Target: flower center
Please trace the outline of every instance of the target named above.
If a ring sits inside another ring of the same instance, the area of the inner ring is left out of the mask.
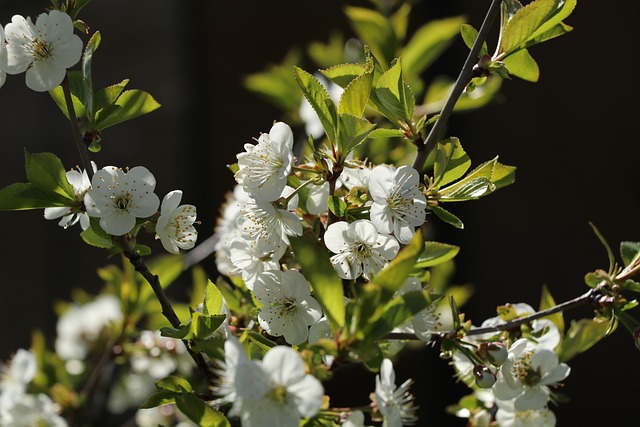
[[[128,193],[115,198],[114,202],[117,209],[124,210],[126,210],[130,204],[131,200],[131,198],[129,194]]]
[[[34,39],[31,43],[31,48],[33,55],[34,61],[45,60],[51,57],[53,49],[52,48],[52,44],[39,39]]]
[[[284,318],[289,317],[295,316],[297,311],[296,302],[294,299],[288,297],[276,302],[272,305],[279,310],[279,316]]]
[[[516,378],[523,383],[532,386],[536,385],[541,379],[541,375],[539,371],[533,369],[531,360],[533,353],[529,352],[521,356],[514,364],[512,368],[512,372],[515,378]]]
[[[283,386],[276,386],[268,393],[268,397],[273,401],[280,405],[284,405],[286,403],[287,397],[287,391],[285,387]]]

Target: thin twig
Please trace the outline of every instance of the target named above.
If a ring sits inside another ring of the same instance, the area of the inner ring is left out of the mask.
[[[413,164],[413,168],[421,172],[429,154],[433,149],[442,131],[444,126],[452,112],[455,105],[466,86],[469,82],[473,74],[473,68],[477,61],[480,50],[487,37],[492,24],[498,14],[500,5],[503,0],[493,0],[485,17],[476,39],[470,51],[452,90],[439,116],[422,145],[418,146],[418,150]]]
[[[124,254],[138,272],[142,275],[152,288],[161,305],[163,315],[171,324],[176,329],[180,327],[181,323],[162,287],[157,275],[152,274],[144,262],[139,254],[138,255],[125,237],[121,237],[119,241]],[[198,352],[191,350],[188,340],[182,340],[190,355],[209,383],[213,382],[213,375],[202,355]]]
[[[72,129],[77,148],[84,168],[90,181],[94,173],[89,156],[88,149],[83,139],[82,133],[80,129],[78,120],[74,108],[68,80],[68,77],[65,77],[61,85],[63,90],[65,100]]]

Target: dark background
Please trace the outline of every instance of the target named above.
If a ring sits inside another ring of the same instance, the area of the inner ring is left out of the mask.
[[[478,292],[463,311],[477,324],[495,314],[495,306],[508,302],[538,303],[542,285],[547,283],[558,303],[584,293],[583,274],[607,266],[607,256],[587,223],[592,220],[615,248],[623,240],[640,240],[637,224],[640,205],[638,159],[636,73],[638,36],[633,19],[639,14],[638,1],[625,0],[616,2],[581,2],[567,21],[576,31],[531,50],[542,70],[537,85],[517,80],[504,82],[502,101],[476,112],[457,115],[451,119],[450,133],[459,137],[475,165],[498,154],[502,163],[518,166],[517,183],[483,200],[451,207],[466,225],[462,232],[437,224],[435,240],[462,245],[454,281],[473,284]],[[225,166],[235,161],[235,154],[279,117],[278,111],[240,86],[244,75],[261,70],[270,62],[278,63],[291,45],[303,46],[312,39],[326,41],[329,27],[351,33],[341,12],[343,4],[365,4],[361,2],[258,1],[155,1],[95,0],[81,15],[93,30],[100,30],[103,40],[94,60],[94,86],[101,87],[130,78],[130,87],[148,90],[164,106],[152,114],[104,131],[103,151],[94,157],[99,166],[146,166],[157,176],[159,197],[174,189],[183,189],[183,201],[198,206],[201,239],[211,236],[219,206],[235,181]],[[56,318],[51,305],[57,299],[68,299],[74,287],[93,293],[102,287],[95,270],[111,262],[100,249],[87,247],[78,236],[79,228],[65,230],[43,218],[42,211],[0,212],[2,239],[0,291],[0,359],[30,344],[30,332],[37,327],[53,338]],[[635,385],[640,377],[638,354],[627,332],[623,328],[571,362],[572,372],[563,388],[572,401],[555,409],[560,425],[637,425],[634,409],[640,395]],[[69,126],[47,95],[28,90],[21,75],[10,77],[0,92],[0,186],[24,180],[23,150],[55,152],[68,168],[79,162]],[[437,349],[426,348],[402,355],[397,366],[398,383],[411,376],[421,409],[419,425],[459,425],[453,417],[442,415],[444,406],[454,403],[467,390],[451,381],[452,370],[438,358]],[[412,28],[436,17],[465,13],[470,23],[479,28],[488,0],[424,1],[412,15]],[[367,404],[374,377],[359,371],[343,371],[327,387],[336,405]],[[48,3],[43,0],[0,1],[0,22],[7,24],[13,14],[36,17]],[[468,50],[459,40],[435,66],[435,72],[456,76]],[[362,381],[362,392],[345,394],[345,382]],[[566,320],[590,315],[589,308],[565,313]],[[209,258],[202,264],[214,275],[215,267]],[[159,243],[148,240],[151,246],[161,252]]]

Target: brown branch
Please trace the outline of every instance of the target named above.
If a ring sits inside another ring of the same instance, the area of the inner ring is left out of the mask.
[[[142,259],[140,255],[136,253],[127,238],[123,235],[118,241],[122,249],[125,256],[131,263],[134,267],[136,271],[142,275],[152,288],[161,305],[163,315],[171,324],[175,329],[180,328],[181,323],[162,287],[157,275],[152,274]],[[202,355],[198,352],[194,352],[190,347],[188,340],[182,340],[190,355],[209,383],[212,383],[214,378],[212,373]]]

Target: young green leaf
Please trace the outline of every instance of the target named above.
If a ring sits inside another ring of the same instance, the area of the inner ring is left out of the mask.
[[[242,82],[245,88],[285,111],[296,111],[299,107],[302,96],[297,83],[291,74],[291,69],[295,66],[300,63],[301,57],[300,52],[294,49],[288,52],[281,64],[273,65],[269,66],[266,71],[247,75]]]
[[[13,210],[25,210],[52,207],[60,207],[71,206],[69,199],[54,193],[46,192],[34,186],[30,183],[15,183],[0,189],[0,210],[6,211]]]
[[[175,404],[181,412],[200,427],[230,427],[230,423],[224,415],[216,410],[202,399],[192,394],[180,394],[175,397]]]
[[[87,111],[87,115],[91,121],[94,117],[93,92],[91,68],[93,54],[97,49],[101,41],[101,35],[99,31],[96,31],[92,36],[86,46],[84,52],[82,59],[82,72],[83,94],[81,100]]]
[[[209,279],[205,287],[204,295],[204,299],[202,311],[203,315],[216,315],[220,314],[222,309],[223,303],[223,297],[221,292]]]
[[[501,60],[511,76],[518,77],[526,81],[533,82],[538,82],[540,71],[537,63],[529,53],[527,49],[521,49]]]
[[[193,392],[193,388],[189,382],[185,379],[180,377],[174,376],[170,376],[157,380],[155,384],[157,389],[163,391],[167,391],[177,393],[189,393]]]
[[[57,86],[57,87],[49,91],[51,97],[68,120],[69,118],[69,114],[62,86]],[[86,111],[84,106],[78,97],[71,93],[72,102],[74,110],[76,117],[86,117]]]
[[[342,160],[346,159],[347,155],[356,147],[362,143],[377,126],[364,118],[360,118],[347,113],[343,113],[338,116],[338,124],[337,143],[340,155]]]
[[[557,305],[548,288],[548,286],[544,285],[542,291],[539,309],[541,311],[554,307]],[[551,320],[556,326],[561,336],[565,335],[564,334],[565,324],[562,312],[558,312],[545,317],[547,319]]]
[[[426,268],[441,264],[454,258],[458,253],[461,247],[432,241],[427,241],[425,244],[425,249],[417,260],[414,268]]]
[[[381,113],[394,123],[401,122],[412,124],[415,106],[415,99],[410,88],[404,81],[402,71],[402,63],[399,57],[391,68],[382,74],[377,80],[375,89],[372,92],[372,99],[380,110]]]
[[[470,179],[466,178],[449,187],[439,190],[440,202],[456,202],[474,200],[491,193],[495,190],[495,186],[487,177],[478,177]]]
[[[151,396],[144,402],[140,406],[141,409],[148,409],[169,404],[175,403],[175,393],[167,391],[161,391],[157,392]]]
[[[94,110],[96,116],[100,115],[100,111],[110,106],[114,105],[116,101],[123,91],[129,82],[129,80],[125,79],[119,83],[106,87],[97,92],[94,96],[93,101]]]
[[[620,251],[621,257],[625,266],[629,266],[633,262],[640,256],[640,242],[624,241],[620,243]]]
[[[423,73],[451,44],[461,30],[461,25],[467,20],[462,16],[456,16],[437,20],[433,20],[420,27],[413,35],[401,52],[405,71],[412,81]]]
[[[39,153],[31,154],[26,150],[24,150],[25,156],[25,166],[27,179],[36,187],[46,192],[51,192],[75,202],[75,192],[72,185],[68,181],[66,175],[66,171],[60,159],[52,153]]]
[[[450,212],[439,206],[428,206],[428,210],[429,209],[444,222],[453,226],[459,229],[463,229],[464,227],[463,222],[456,216]]]
[[[581,319],[577,321],[572,321],[563,341],[560,346],[558,353],[561,362],[567,362],[578,354],[582,353],[590,348],[607,335],[610,328],[610,321],[603,319]]]
[[[461,35],[464,42],[467,47],[471,49],[476,40],[478,35],[478,31],[472,26],[468,24],[463,24],[460,28]],[[479,53],[480,58],[488,53],[488,47],[486,41],[483,44]]]
[[[343,198],[339,196],[331,196],[328,201],[328,207],[331,212],[338,218],[342,218],[346,215],[347,205]]]
[[[135,89],[122,92],[114,104],[121,108],[113,110],[108,114],[102,114],[96,118],[95,125],[96,130],[101,131],[109,127],[122,122],[144,115],[153,111],[161,106],[149,93],[141,90]]]
[[[458,138],[450,138],[438,143],[436,149],[436,154],[434,166],[434,186],[442,186],[454,181],[463,176],[469,168],[471,164],[471,160],[462,147]]]
[[[326,77],[341,87],[345,88],[355,79],[363,74],[368,70],[365,64],[346,63],[345,64],[341,64],[325,69],[319,71]]]
[[[385,303],[390,300],[393,295],[402,285],[409,275],[413,270],[417,260],[424,249],[424,242],[422,232],[418,229],[414,236],[408,245],[402,249],[392,261],[374,277],[372,283],[381,287],[381,301]]]
[[[374,341],[383,338],[395,328],[403,324],[425,308],[430,304],[430,300],[427,290],[417,291],[409,292],[394,298],[381,310],[379,316],[370,320],[365,330],[366,339]]]
[[[388,19],[376,11],[370,9],[348,6],[345,9],[345,13],[352,27],[360,39],[364,44],[368,45],[373,53],[384,66],[388,66],[393,58],[395,57],[398,46],[398,41],[392,25]]]
[[[342,281],[337,274],[331,264],[328,253],[315,243],[305,239],[295,237],[290,239],[294,254],[301,266],[306,278],[308,279],[314,292],[314,296],[321,306],[334,332],[343,327],[345,323],[345,312],[344,297]]]
[[[373,79],[373,68],[371,65],[365,72],[350,82],[345,88],[341,96],[338,107],[338,114],[349,114],[360,118],[363,114],[370,95]]]
[[[294,71],[295,77],[305,97],[317,114],[328,137],[329,141],[333,142],[336,140],[337,116],[337,108],[324,87],[314,76],[298,67],[294,67]]]
[[[589,224],[599,240],[606,250],[609,262],[609,266],[608,273],[609,275],[613,274],[615,263],[615,257],[612,250],[610,246],[604,237],[593,223],[589,222]]]

